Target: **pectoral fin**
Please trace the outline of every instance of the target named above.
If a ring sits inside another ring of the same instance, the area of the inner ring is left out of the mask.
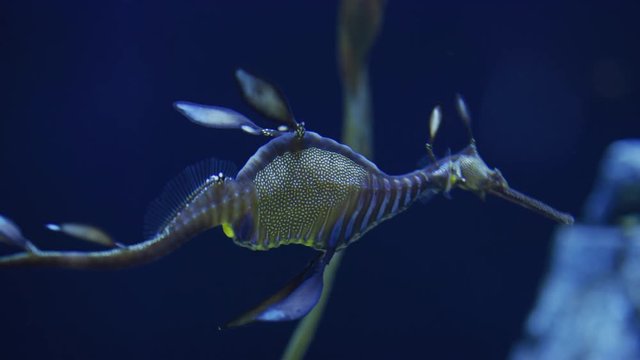
[[[322,254],[308,265],[306,269],[287,283],[284,287],[257,306],[235,319],[225,324],[222,328],[228,328],[240,326],[256,321],[287,321],[299,319],[307,314],[317,303],[322,293],[324,268],[328,262],[326,254]]]

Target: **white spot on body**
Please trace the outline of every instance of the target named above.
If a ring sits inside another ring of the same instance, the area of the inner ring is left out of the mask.
[[[256,174],[255,182],[259,201],[258,210],[261,223],[260,227],[269,234],[269,240],[273,241],[278,238],[282,241],[301,239],[290,239],[291,235],[307,232],[313,227],[322,227],[321,223],[326,217],[332,224],[338,219],[328,215],[335,209],[343,210],[348,204],[349,194],[360,189],[367,175],[366,170],[348,158],[340,154],[316,148],[308,148],[297,152],[287,152],[277,157]]]

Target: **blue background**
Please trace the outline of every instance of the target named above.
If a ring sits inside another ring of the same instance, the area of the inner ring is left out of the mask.
[[[335,47],[337,2],[255,1],[186,1],[169,3],[153,1],[65,2],[4,0],[0,6],[0,213],[11,217],[41,248],[86,250],[92,247],[49,233],[42,225],[49,222],[76,221],[97,224],[125,243],[141,241],[144,211],[166,182],[188,165],[212,156],[242,164],[265,140],[236,132],[195,127],[171,108],[176,99],[227,106],[258,118],[242,103],[231,73],[239,65],[276,82],[285,91],[297,116],[313,130],[335,139],[340,137],[342,108]],[[640,135],[639,115],[640,5],[636,1],[558,2],[467,1],[447,2],[392,1],[388,4],[382,32],[373,50],[370,64],[375,120],[375,162],[389,174],[410,171],[424,154],[428,114],[433,106],[442,103],[445,119],[435,147],[439,154],[465,146],[465,133],[452,107],[455,92],[464,93],[472,113],[480,151],[489,164],[500,168],[513,187],[577,215],[597,173],[598,159],[611,140]],[[479,200],[471,194],[455,192],[451,201],[439,197],[381,225],[348,250],[309,359],[391,358],[486,359],[504,358],[519,337],[547,266],[554,223],[498,199]],[[80,272],[45,269],[0,271],[0,353],[3,359],[80,359],[279,358],[295,323],[261,324],[219,333],[217,326],[256,303],[300,270],[314,253],[308,248],[287,247],[264,253],[239,248],[216,230],[198,237],[172,255],[147,266],[115,272]]]

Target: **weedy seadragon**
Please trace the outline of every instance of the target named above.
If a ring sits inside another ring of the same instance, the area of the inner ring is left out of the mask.
[[[238,129],[250,134],[268,137],[270,141],[261,147],[236,175],[225,163],[211,162],[189,168],[170,185],[152,208],[150,218],[156,219],[157,226],[146,241],[131,245],[114,242],[107,234],[91,226],[71,223],[47,226],[52,230],[112,247],[106,251],[42,251],[23,236],[19,228],[7,218],[0,217],[0,240],[23,249],[21,253],[0,257],[0,267],[41,266],[81,269],[115,269],[147,263],[167,255],[198,234],[218,226],[239,245],[254,250],[267,250],[290,244],[299,244],[317,249],[319,253],[304,270],[281,289],[257,306],[225,325],[230,328],[256,321],[280,321],[300,319],[317,304],[323,289],[323,272],[333,255],[359,239],[369,230],[405,210],[417,200],[438,193],[448,194],[454,188],[470,191],[482,197],[488,194],[496,195],[537,212],[563,224],[572,224],[572,217],[510,188],[499,170],[489,168],[479,155],[472,133],[467,109],[461,97],[457,97],[457,109],[469,132],[470,144],[459,152],[437,159],[431,145],[439,127],[441,117],[439,106],[433,110],[430,120],[430,136],[426,146],[430,161],[426,166],[404,175],[388,175],[370,161],[347,146],[305,129],[304,123],[297,121],[281,91],[269,83],[242,70],[237,70],[236,76],[246,102],[262,115],[278,124],[275,129],[262,128],[243,115],[227,108],[201,105],[188,102],[175,102],[175,108],[196,124],[214,128]]]

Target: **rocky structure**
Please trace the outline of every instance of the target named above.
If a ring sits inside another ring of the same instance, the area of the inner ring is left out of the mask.
[[[611,145],[603,161],[598,181],[586,204],[582,222],[575,225],[561,228],[555,233],[553,257],[549,273],[542,287],[537,303],[526,324],[525,337],[514,348],[511,355],[512,360],[599,359],[640,359],[640,140],[623,140]]]

